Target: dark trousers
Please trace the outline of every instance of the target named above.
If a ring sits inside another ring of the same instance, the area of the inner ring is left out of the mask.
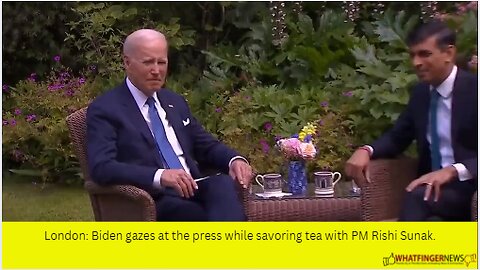
[[[411,192],[406,192],[399,218],[400,221],[421,221],[432,220],[455,221],[466,221],[471,220],[471,204],[473,195],[477,188],[477,179],[462,181],[457,180],[446,184],[441,187],[439,200],[435,203],[433,199],[434,193],[433,187],[429,201],[424,201],[424,197],[426,185],[419,186]]]
[[[246,217],[242,203],[239,199],[235,181],[228,175],[212,176],[208,179],[198,182],[198,189],[193,197],[187,199],[180,197],[176,191],[172,189],[166,189],[165,193],[156,200],[157,220],[166,221],[245,221]]]

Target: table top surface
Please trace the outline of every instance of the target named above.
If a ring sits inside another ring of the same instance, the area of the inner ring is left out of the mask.
[[[352,199],[360,197],[360,191],[357,187],[356,193],[351,181],[347,181],[341,180],[335,185],[334,190],[334,194],[325,196],[323,195],[318,195],[314,193],[315,188],[313,183],[308,183],[306,195],[290,195],[284,194],[283,196],[267,197],[263,197],[256,194],[262,194],[263,190],[261,186],[257,185],[252,185],[251,198],[255,200],[267,200],[290,199],[317,199],[340,198],[352,198]],[[288,194],[288,187],[284,185],[283,192]]]

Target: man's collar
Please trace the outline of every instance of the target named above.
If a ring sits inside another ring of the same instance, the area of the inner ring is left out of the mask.
[[[444,98],[448,98],[451,94],[453,91],[454,84],[455,80],[458,70],[457,66],[455,65],[449,75],[436,89],[439,94]],[[430,90],[435,89],[435,87],[431,86],[430,85]]]
[[[133,84],[127,76],[126,81],[126,83],[129,90],[134,98],[136,102],[138,107],[141,108],[145,105],[148,98],[148,97]],[[155,99],[155,103],[157,103],[157,106],[160,105],[157,95],[153,95],[154,99]]]

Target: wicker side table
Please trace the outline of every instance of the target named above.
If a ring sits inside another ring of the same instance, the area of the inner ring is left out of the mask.
[[[246,212],[247,216],[250,221],[358,221],[362,220],[361,204],[359,195],[351,196],[348,191],[350,186],[347,182],[335,187],[335,197],[328,198],[315,196],[313,190],[313,186],[309,184],[307,196],[302,197],[294,196],[268,199],[260,198],[253,194],[260,191],[259,187],[256,187],[246,202]]]
[[[301,198],[299,199],[289,199],[249,200],[247,206],[247,215],[250,221],[360,221],[362,217],[361,215],[360,198]]]

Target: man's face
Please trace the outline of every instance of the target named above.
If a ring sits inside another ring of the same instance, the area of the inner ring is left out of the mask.
[[[449,74],[454,55],[454,47],[452,46],[442,49],[438,47],[436,37],[432,36],[420,43],[409,48],[410,56],[418,77],[422,81],[433,85],[437,85],[443,82]]]
[[[133,84],[146,95],[151,96],[164,85],[168,66],[168,46],[166,40],[158,38],[152,39],[145,42],[139,41],[131,54],[124,56],[124,63],[127,75]]]

